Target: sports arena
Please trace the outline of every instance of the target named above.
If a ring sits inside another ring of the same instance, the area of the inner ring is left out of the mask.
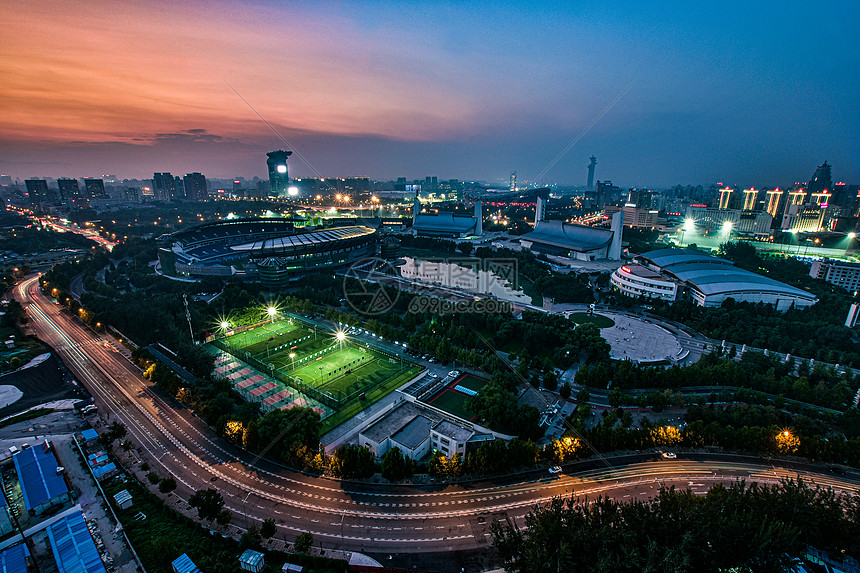
[[[297,228],[294,220],[279,218],[265,219],[235,219],[202,224],[159,238],[159,263],[161,272],[169,276],[197,279],[207,277],[238,277],[262,282],[267,288],[276,289],[286,286],[306,273],[347,266],[356,260],[374,254],[378,232],[368,227],[356,225],[312,230]]]

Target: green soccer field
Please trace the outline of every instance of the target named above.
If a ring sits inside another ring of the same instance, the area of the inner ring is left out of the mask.
[[[280,321],[273,324],[267,323],[225,338],[225,342],[236,348],[247,351],[254,355],[267,352],[267,347],[274,348],[313,334],[313,329],[309,330],[298,324],[291,324],[287,321]]]

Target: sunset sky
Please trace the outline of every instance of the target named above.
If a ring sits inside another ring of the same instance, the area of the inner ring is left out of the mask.
[[[835,179],[860,184],[860,49],[857,32],[859,2],[615,2],[531,3],[359,2],[95,1],[69,2],[0,0],[0,172],[16,177],[116,175],[151,178],[153,171],[202,172],[211,177],[264,176],[266,151],[287,147],[233,90],[231,86],[309,162],[292,157],[291,175],[368,176],[379,179],[436,177],[504,181],[514,169],[522,182],[534,178],[631,82],[634,87],[544,176],[547,182],[584,185],[588,155],[598,156],[597,177],[625,185],[657,186],[719,182],[776,186],[808,178],[818,163],[829,160]]]

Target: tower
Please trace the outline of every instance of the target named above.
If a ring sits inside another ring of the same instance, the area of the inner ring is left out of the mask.
[[[270,186],[270,196],[277,197],[286,196],[289,185],[289,177],[287,163],[288,156],[292,155],[292,151],[278,150],[267,153],[267,163]]]
[[[474,209],[474,215],[476,220],[475,229],[475,236],[481,236],[483,232],[482,227],[482,201],[476,201]]]
[[[590,162],[588,166],[588,170],[587,189],[590,191],[594,189],[594,181],[595,169],[597,162],[596,157],[592,155],[590,158]]]
[[[513,169],[510,176],[509,189],[512,193],[516,191],[516,187],[517,171]]]

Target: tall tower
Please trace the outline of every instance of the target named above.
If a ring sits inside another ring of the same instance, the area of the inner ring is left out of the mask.
[[[476,220],[475,233],[476,236],[480,236],[483,234],[482,221],[483,214],[482,213],[482,201],[476,201],[474,208],[474,216]]]
[[[267,163],[270,186],[270,196],[277,197],[286,196],[289,185],[289,177],[287,163],[288,156],[292,155],[292,151],[278,150],[267,153]]]
[[[516,191],[517,170],[513,170],[510,175],[509,190],[512,192]]]
[[[594,190],[594,181],[595,169],[597,162],[596,157],[592,155],[590,158],[590,162],[588,166],[587,190]]]

